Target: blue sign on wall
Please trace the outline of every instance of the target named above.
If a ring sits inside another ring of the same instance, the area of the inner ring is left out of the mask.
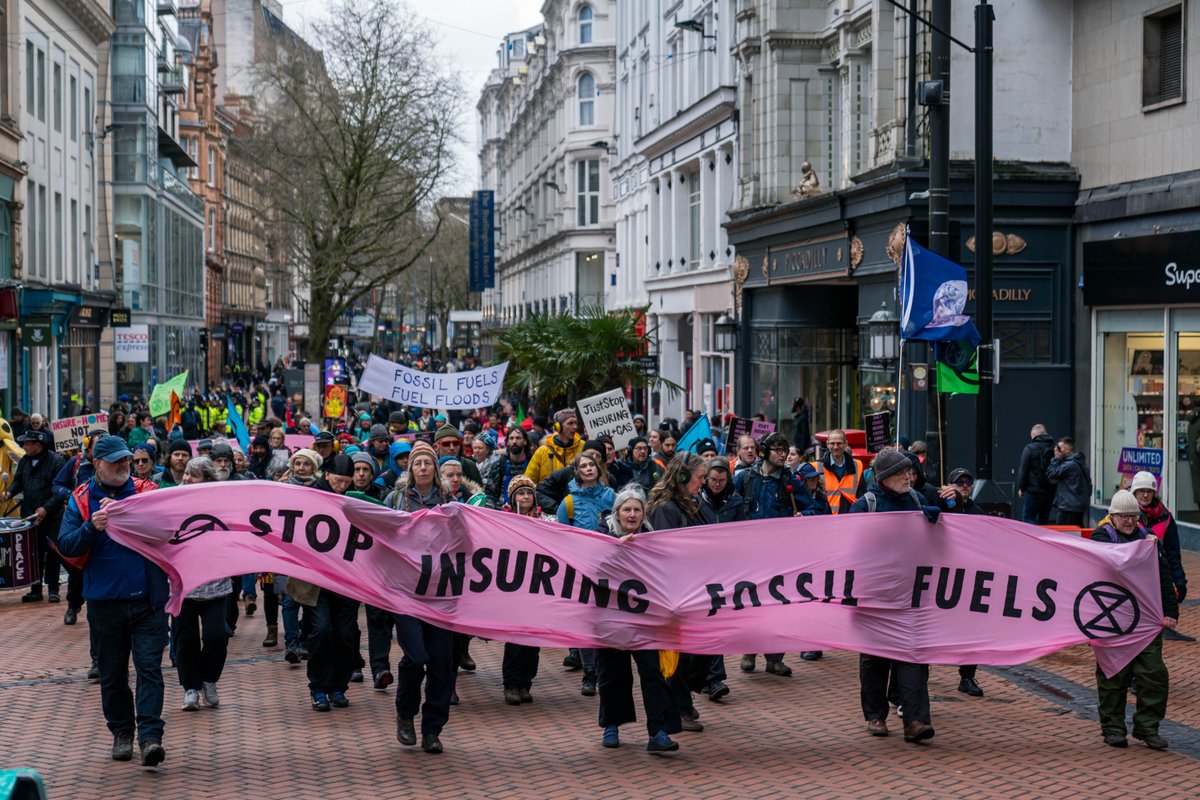
[[[494,223],[494,191],[482,190],[472,194],[469,209],[469,227],[470,245],[469,268],[469,291],[480,292],[488,288],[495,287]]]

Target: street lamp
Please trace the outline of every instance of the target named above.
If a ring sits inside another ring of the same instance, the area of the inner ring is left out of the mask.
[[[739,327],[738,322],[726,314],[722,314],[714,323],[714,347],[717,352],[728,354],[736,351]]]
[[[885,364],[896,362],[899,357],[900,344],[898,319],[888,308],[885,300],[879,309],[860,327],[867,345],[866,360],[871,362]]]

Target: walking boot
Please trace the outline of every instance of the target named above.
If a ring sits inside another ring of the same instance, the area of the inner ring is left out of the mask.
[[[267,625],[267,633],[262,643],[262,647],[275,647],[278,643],[278,625]]]

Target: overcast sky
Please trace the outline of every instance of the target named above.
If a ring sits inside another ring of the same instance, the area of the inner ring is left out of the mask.
[[[428,23],[439,40],[433,53],[461,73],[466,96],[461,118],[461,135],[464,142],[458,150],[458,178],[448,193],[463,196],[474,189],[478,172],[475,105],[487,75],[497,63],[496,55],[501,39],[505,34],[527,28],[540,20],[541,0],[408,0],[410,9]],[[307,38],[309,22],[321,18],[327,5],[326,0],[282,0],[284,22]]]

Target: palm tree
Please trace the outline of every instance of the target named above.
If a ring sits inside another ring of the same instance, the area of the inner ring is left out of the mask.
[[[630,309],[609,313],[598,307],[585,307],[575,315],[534,315],[502,332],[498,337],[497,357],[509,362],[506,380],[506,388],[536,400],[541,407],[550,408],[573,404],[576,400],[629,384],[633,387],[662,386],[672,394],[682,391],[681,387],[658,376],[644,376],[636,356],[645,352],[652,330],[641,336],[636,331],[637,322],[647,309]]]

